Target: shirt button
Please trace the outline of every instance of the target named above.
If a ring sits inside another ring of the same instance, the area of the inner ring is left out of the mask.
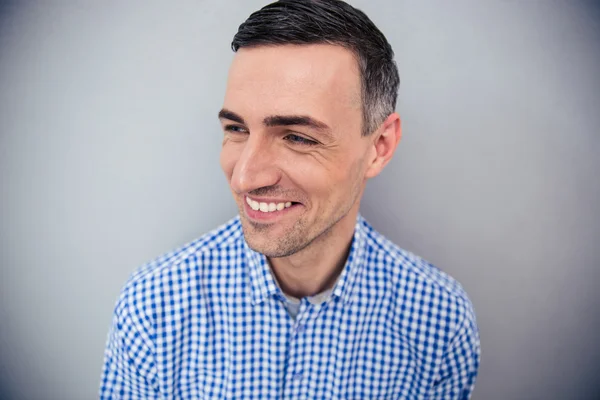
[[[301,334],[305,329],[305,325],[298,325],[298,327],[296,329],[296,333]]]
[[[302,371],[298,371],[300,372],[296,372],[293,376],[294,381],[295,380],[299,380],[301,379],[303,374],[302,375]]]

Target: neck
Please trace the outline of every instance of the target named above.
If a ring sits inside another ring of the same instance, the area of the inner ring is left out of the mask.
[[[272,270],[283,292],[291,296],[298,298],[315,295],[333,286],[344,267],[351,245],[358,211],[358,207],[354,207],[351,211],[327,231],[317,238],[302,250],[288,257],[274,258],[268,259]]]

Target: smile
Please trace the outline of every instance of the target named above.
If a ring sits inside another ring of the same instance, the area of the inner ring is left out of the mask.
[[[256,201],[247,196],[245,197],[246,201],[250,208],[255,211],[259,211],[265,213],[280,211],[291,206],[293,202],[280,202],[276,203],[272,202],[269,203]]]

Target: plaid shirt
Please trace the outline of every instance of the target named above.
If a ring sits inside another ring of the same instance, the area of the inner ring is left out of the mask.
[[[246,245],[238,217],[203,237],[138,269],[125,285],[116,306],[106,349],[100,391],[100,399],[442,399],[469,399],[476,378],[480,356],[480,344],[473,308],[465,292],[455,280],[420,258],[399,248],[378,233],[359,215],[347,263],[327,301],[315,305],[303,298],[295,321],[283,306],[285,298],[271,275],[267,259]]]

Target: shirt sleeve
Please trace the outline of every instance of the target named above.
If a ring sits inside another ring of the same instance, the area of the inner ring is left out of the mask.
[[[428,398],[431,400],[466,400],[470,398],[472,393],[477,375],[480,362],[480,344],[479,335],[474,314],[471,309],[467,314],[458,328],[455,336],[444,355],[437,379]]]
[[[156,375],[156,367],[154,351],[149,336],[141,323],[136,323],[129,313],[122,297],[115,310],[111,327],[109,333],[104,358],[100,388],[100,400],[117,399],[160,399]]]

